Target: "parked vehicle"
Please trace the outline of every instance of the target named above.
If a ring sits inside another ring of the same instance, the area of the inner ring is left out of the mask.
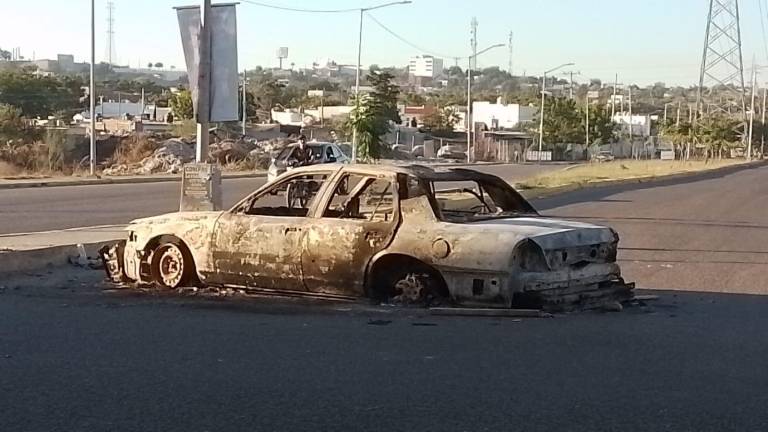
[[[349,159],[335,143],[321,142],[310,142],[306,144],[313,154],[314,158],[313,164],[340,163],[348,163]],[[267,174],[268,182],[272,182],[280,175],[286,172],[290,167],[290,163],[293,158],[293,154],[299,144],[290,144],[281,150],[271,163]]]
[[[611,151],[600,151],[592,156],[592,161],[595,162],[609,162],[615,160],[615,158]]]

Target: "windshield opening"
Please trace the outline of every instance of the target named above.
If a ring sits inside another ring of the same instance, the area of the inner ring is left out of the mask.
[[[464,181],[430,181],[430,188],[435,198],[438,209],[438,217],[442,220],[452,222],[468,222],[487,219],[511,217],[536,214],[535,210],[529,202],[507,184],[501,181],[497,182],[482,180],[468,180]]]

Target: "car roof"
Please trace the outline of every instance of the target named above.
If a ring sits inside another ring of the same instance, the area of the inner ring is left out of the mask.
[[[314,142],[308,142],[305,144],[309,147],[331,146],[335,144],[328,142],[318,142],[312,141]],[[299,145],[299,143],[292,143],[285,146],[288,147],[295,147]]]
[[[420,165],[371,164],[346,164],[335,163],[329,164],[313,165],[295,168],[291,173],[313,172],[324,171],[335,171],[343,168],[349,171],[372,175],[399,174],[411,175],[415,177],[430,181],[454,181],[493,180],[498,180],[499,177],[474,170],[465,168],[436,168]]]

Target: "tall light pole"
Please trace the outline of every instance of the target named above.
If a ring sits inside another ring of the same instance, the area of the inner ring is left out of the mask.
[[[563,64],[551,69],[544,72],[542,79],[541,96],[542,94],[540,116],[539,138],[538,153],[537,158],[539,163],[541,163],[541,158],[543,139],[543,135],[545,100],[545,95],[546,77],[548,73],[554,72],[564,67],[573,66],[576,64],[571,62]]]
[[[91,0],[91,51],[90,74],[90,122],[91,128],[89,153],[90,171],[91,176],[95,175],[96,138],[95,99],[95,0]]]
[[[503,44],[495,44],[484,49],[468,57],[467,82],[467,110],[466,117],[467,149],[467,162],[471,162],[472,135],[472,130],[474,127],[472,119],[472,101],[471,97],[472,77],[472,69],[473,59],[476,63],[476,57],[484,53],[493,49],[506,46]]]
[[[412,4],[412,0],[404,0],[402,1],[392,2],[366,8],[361,8],[359,16],[358,52],[357,61],[355,87],[355,94],[356,104],[359,104],[359,94],[360,85],[361,63],[362,45],[363,23],[363,16],[364,12],[370,11],[396,5]],[[352,163],[357,163],[357,131],[353,127],[352,148]]]

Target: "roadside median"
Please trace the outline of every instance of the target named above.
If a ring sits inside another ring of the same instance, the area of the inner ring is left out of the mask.
[[[9,179],[0,179],[0,189],[15,189],[49,187],[97,185],[134,184],[152,183],[175,182],[181,182],[181,174],[163,174],[159,175],[132,176],[98,177],[59,177],[37,178]],[[254,172],[244,172],[222,173],[223,180],[232,179],[257,178],[266,178],[267,174],[266,171],[258,171]]]
[[[514,186],[528,199],[542,198],[583,189],[629,184],[635,184],[687,178],[715,173],[724,174],[766,164],[767,160],[760,160],[748,162],[737,160],[713,161],[706,163],[702,161],[644,161],[622,160],[612,162],[577,165],[561,170],[540,174],[518,183]]]
[[[0,235],[0,275],[16,273],[29,272],[66,265],[83,254],[87,257],[95,258],[99,248],[124,237],[123,226],[103,226],[30,233],[21,233]]]

